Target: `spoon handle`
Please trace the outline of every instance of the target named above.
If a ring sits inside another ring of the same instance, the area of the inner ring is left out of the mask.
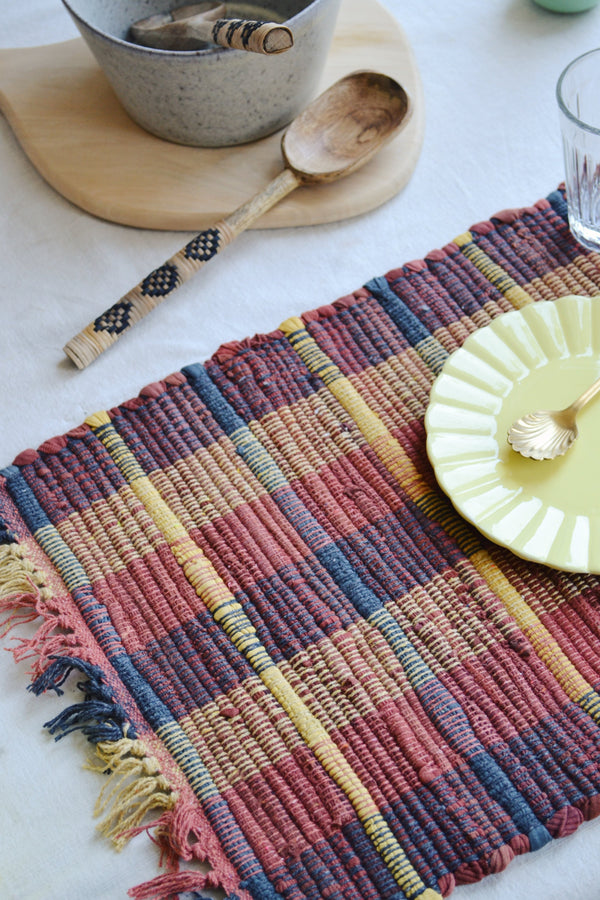
[[[88,325],[65,345],[64,352],[80,370],[86,367],[121,336],[180,286],[187,281],[208,261],[213,258],[256,220],[300,184],[298,176],[287,167],[264,189],[212,227],[200,232],[180,250],[147,276],[112,306]]]
[[[577,413],[585,405],[600,391],[600,378],[599,378],[594,382],[571,404],[570,409],[573,413]]]
[[[151,48],[167,50],[194,50],[202,48],[207,42],[220,46],[263,54],[278,54],[293,47],[293,36],[289,27],[278,23],[213,16],[214,10],[191,15],[183,15],[188,10],[194,10],[196,7],[184,7],[168,15],[151,16],[132,25],[129,34],[132,41]],[[224,6],[215,9],[224,13]]]
[[[203,40],[210,40],[219,46],[265,54],[274,54],[284,52],[293,46],[292,32],[287,26],[266,22],[237,19],[220,19],[213,23],[206,23],[209,36]]]

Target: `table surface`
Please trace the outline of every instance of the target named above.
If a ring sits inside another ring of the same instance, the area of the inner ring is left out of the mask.
[[[249,232],[87,370],[78,373],[61,351],[64,342],[187,240],[182,233],[137,230],[98,220],[67,202],[45,183],[23,153],[7,122],[0,117],[0,205],[1,285],[0,376],[1,392],[0,465],[9,464],[17,453],[81,423],[86,416],[136,395],[144,385],[212,354],[222,342],[272,330],[288,316],[326,304],[395,267],[421,257],[500,209],[529,205],[553,190],[564,176],[554,96],[555,83],[565,63],[599,43],[600,7],[575,16],[551,13],[526,0],[430,0],[426,3],[380,0],[403,26],[415,54],[425,92],[426,131],[422,154],[411,181],[400,194],[372,213],[333,225]],[[88,746],[78,734],[55,743],[42,727],[71,697],[38,699],[26,692],[27,662],[15,665],[10,653],[0,653],[0,756],[2,763],[0,821],[0,895],[7,900],[116,900],[157,872],[157,852],[150,841],[139,836],[119,855],[95,831],[91,815],[100,785],[98,775],[81,768]],[[600,823],[592,821],[571,836],[514,861],[505,872],[454,892],[457,900],[591,900],[600,897]],[[23,0],[0,5],[0,43],[6,47],[27,47],[78,36],[59,0]]]

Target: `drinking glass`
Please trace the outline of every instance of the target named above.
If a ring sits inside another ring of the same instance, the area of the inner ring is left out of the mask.
[[[573,60],[563,71],[557,83],[556,95],[559,108],[565,167],[565,179],[570,229],[577,241],[590,250],[600,251],[600,48],[587,52]]]

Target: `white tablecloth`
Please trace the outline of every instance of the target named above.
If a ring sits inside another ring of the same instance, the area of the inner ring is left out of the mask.
[[[78,372],[64,359],[61,348],[77,327],[89,321],[182,244],[182,233],[138,231],[95,219],[63,199],[43,181],[23,152],[6,121],[0,117],[0,382],[1,388],[0,465],[8,464],[22,450],[81,423],[86,415],[135,396],[141,387],[194,361],[204,361],[224,341],[272,330],[286,317],[325,304],[361,286],[366,281],[442,245],[473,224],[502,209],[531,204],[554,189],[564,177],[553,87],[568,60],[600,43],[600,8],[579,15],[554,15],[525,0],[381,0],[402,25],[413,48],[424,85],[427,125],[422,155],[410,183],[395,199],[363,217],[327,226],[250,232],[197,276],[198,280],[182,289],[86,371]],[[10,653],[0,653],[0,896],[6,900],[115,900],[157,872],[157,851],[145,836],[138,837],[119,855],[93,830],[92,813],[101,777],[81,768],[89,746],[78,734],[55,743],[41,725],[78,695],[69,686],[66,698],[36,698],[25,692],[27,663],[15,665]],[[593,900],[600,897],[600,823],[585,823],[576,834],[514,861],[505,872],[456,891],[456,900]],[[59,0],[2,0],[0,7],[0,44],[6,47],[33,46],[78,36]]]

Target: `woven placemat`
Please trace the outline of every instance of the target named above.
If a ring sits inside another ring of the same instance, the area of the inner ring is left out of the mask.
[[[83,691],[80,704],[68,707],[47,726],[57,738],[80,728],[94,745],[104,780],[99,805],[103,832],[119,846],[147,828],[163,849],[164,871],[129,892],[137,900],[218,886],[230,900],[434,898],[505,867],[512,858],[569,833],[600,811],[600,580],[595,576],[566,574],[526,562],[487,541],[459,517],[437,486],[425,453],[424,414],[433,380],[449,354],[474,330],[513,307],[566,294],[600,294],[600,261],[574,243],[567,226],[561,189],[528,209],[506,211],[478,225],[421,261],[409,263],[326,307],[287,321],[271,334],[221,347],[209,362],[190,366],[142,390],[139,396],[20,456],[0,474],[0,600],[9,625],[41,618],[35,637],[16,643],[15,656],[34,655],[33,691],[58,690],[74,669]]]

